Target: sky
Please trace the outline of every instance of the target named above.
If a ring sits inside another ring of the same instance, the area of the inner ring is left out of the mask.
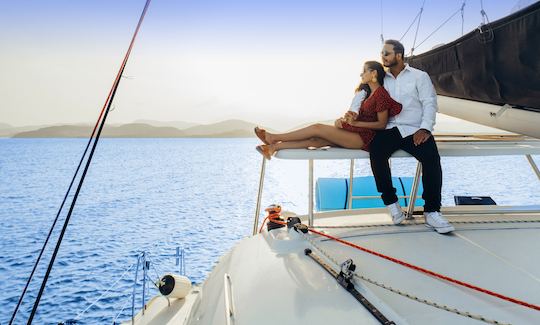
[[[211,123],[229,119],[240,119],[281,129],[309,122],[338,118],[349,107],[364,60],[380,60],[381,30],[385,39],[400,39],[419,11],[423,0],[323,1],[226,1],[153,0],[140,31],[120,85],[108,123],[128,123],[136,120],[183,121],[198,123]],[[0,122],[16,126],[76,123],[94,124],[129,44],[145,0],[26,0],[14,1],[0,0]],[[426,0],[421,18],[416,43],[421,42],[462,6],[462,0],[431,1]],[[415,50],[416,55],[436,45],[452,41],[462,35],[462,21],[459,13]],[[511,13],[517,1],[485,0],[482,4],[491,22]],[[466,1],[464,16],[464,33],[470,32],[482,23],[480,7],[481,1]],[[415,24],[402,40],[408,53],[413,44],[416,30]]]

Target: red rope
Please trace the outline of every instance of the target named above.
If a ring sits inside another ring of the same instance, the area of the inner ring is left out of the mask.
[[[261,233],[266,221],[268,220],[271,222],[278,224],[285,225],[286,227],[287,223],[279,219],[280,215],[278,214],[269,214],[263,221],[258,232]]]
[[[529,308],[540,311],[540,306],[529,303],[513,298],[501,294],[458,280],[449,277],[432,271],[400,260],[377,252],[355,244],[330,235],[318,231],[311,228],[308,228],[310,232],[329,238],[343,244],[360,250],[373,255],[377,256],[395,263],[432,276],[452,283],[457,284],[482,293],[496,297],[500,299],[504,300]],[[285,225],[287,223],[276,220],[271,221],[276,223]]]
[[[145,16],[151,0],[147,0],[139,21],[136,27],[135,31],[133,35],[127,51],[126,52],[123,60],[117,73],[117,74],[102,108],[91,135],[93,137],[105,111],[112,96],[112,94],[121,77],[128,60],[141,25]]]
[[[260,233],[261,233],[266,221],[268,220],[269,216],[267,216],[263,221],[260,227],[259,232]]]
[[[310,227],[309,231],[336,241],[348,246],[361,250],[365,252],[382,258],[415,270],[447,281],[456,284],[496,297],[500,299],[504,300],[536,310],[540,311],[540,306],[529,303],[513,298],[485,289],[473,285],[462,281],[457,280],[441,274],[411,264],[389,256],[387,256],[377,252],[338,238],[312,229]]]

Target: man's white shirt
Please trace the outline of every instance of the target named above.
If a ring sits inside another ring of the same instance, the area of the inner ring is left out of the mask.
[[[400,72],[396,78],[388,71],[383,82],[385,88],[393,99],[402,104],[402,111],[397,115],[388,119],[387,129],[397,127],[403,138],[413,134],[420,129],[425,129],[431,132],[435,124],[436,112],[438,111],[437,102],[437,96],[429,75],[425,72],[405,64],[405,68]]]
[[[362,89],[361,91],[356,92],[351,103],[349,110],[358,114],[360,110],[361,106],[362,103],[366,96],[366,91]]]

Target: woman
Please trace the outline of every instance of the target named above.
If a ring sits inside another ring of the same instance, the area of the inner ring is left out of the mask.
[[[369,61],[364,64],[364,69],[361,75],[361,82],[356,91],[357,95],[362,90],[366,91],[366,96],[362,103],[358,114],[349,112],[342,118],[336,120],[334,126],[327,125],[318,123],[298,130],[286,133],[271,133],[257,127],[255,129],[255,133],[265,144],[257,146],[257,150],[267,159],[271,159],[272,155],[277,151],[283,149],[334,146],[352,149],[360,149],[369,151],[369,146],[375,135],[375,130],[385,129],[389,116],[397,115],[401,110],[401,104],[393,100],[383,86],[385,74],[384,68],[379,62]]]

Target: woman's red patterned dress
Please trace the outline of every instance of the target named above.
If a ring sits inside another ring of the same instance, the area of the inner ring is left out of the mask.
[[[355,121],[373,122],[377,122],[377,113],[385,110],[389,110],[389,117],[395,116],[401,112],[402,108],[401,104],[391,98],[389,94],[384,87],[381,86],[375,90],[373,94],[363,101],[358,115]],[[361,138],[362,138],[364,145],[362,149],[369,152],[369,146],[375,136],[375,130],[353,126],[347,123],[343,123],[342,128],[349,131],[358,133]]]

